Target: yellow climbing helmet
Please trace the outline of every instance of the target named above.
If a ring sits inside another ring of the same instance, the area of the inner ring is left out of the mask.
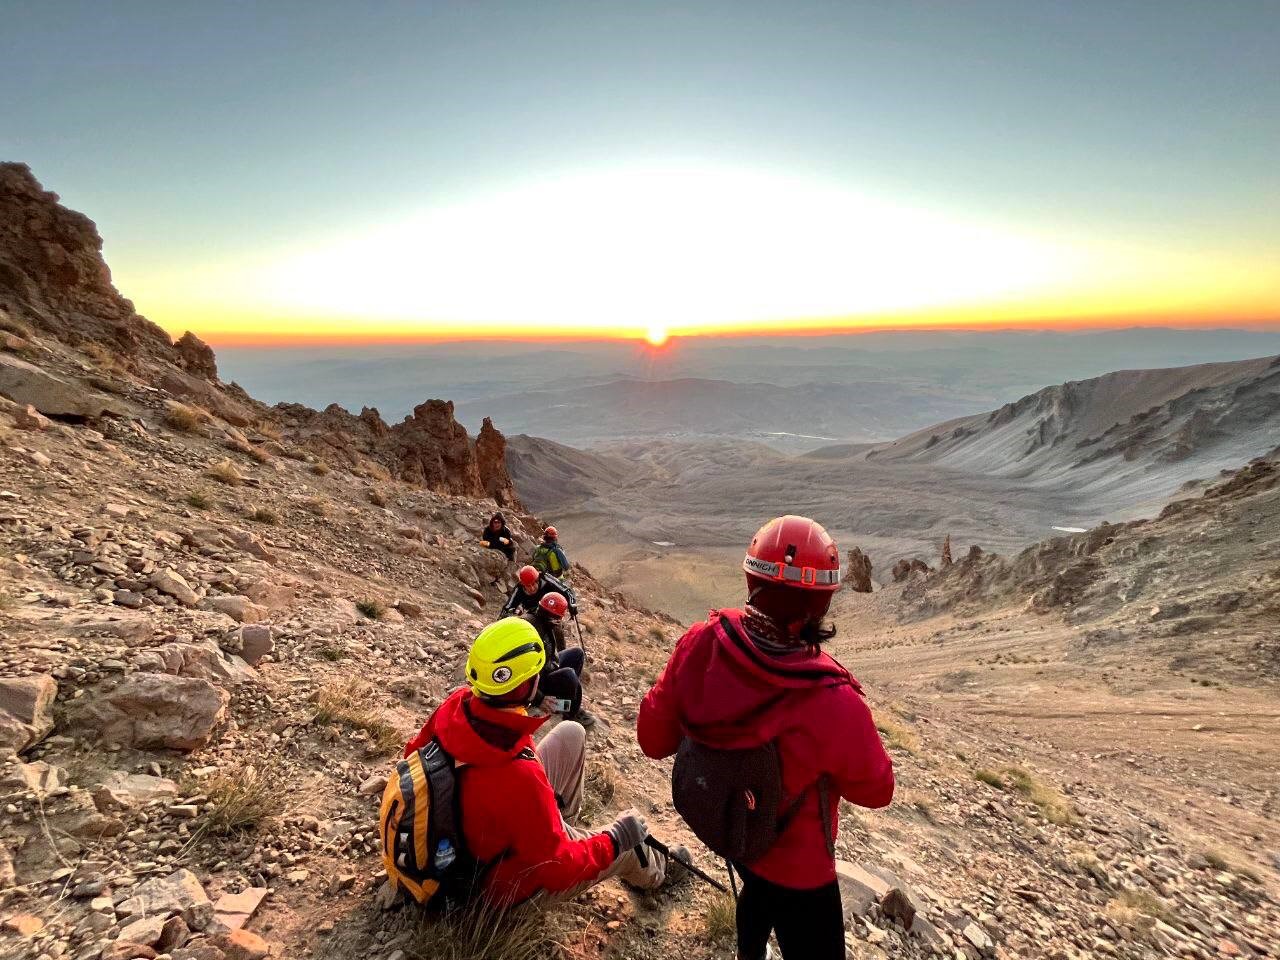
[[[486,696],[502,696],[511,692],[542,671],[546,661],[545,649],[537,630],[530,622],[518,617],[507,617],[489,625],[478,635],[470,650],[466,666],[466,678],[475,693]]]

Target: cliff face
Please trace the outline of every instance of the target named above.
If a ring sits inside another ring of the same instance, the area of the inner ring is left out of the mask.
[[[137,314],[131,302],[114,289],[109,268],[101,256],[102,240],[92,220],[59,204],[57,195],[44,190],[25,164],[0,163],[0,308],[35,331],[50,334],[73,347],[93,343],[123,354],[147,353],[174,359],[173,344],[161,328]]]
[[[308,453],[337,466],[387,475],[408,483],[455,495],[494,497],[500,505],[520,507],[505,465],[505,439],[488,419],[475,441],[456,420],[452,402],[428,399],[400,424],[387,425],[373,408],[354,415],[336,405],[320,411],[289,403],[267,408],[233,384],[220,383],[214,350],[189,331],[175,343],[161,328],[135,312],[133,304],[116,290],[102,255],[102,239],[90,218],[62,206],[56,194],[44,190],[26,165],[5,162],[0,165],[0,318],[11,331],[0,343],[5,349],[20,350],[48,371],[83,387],[84,368],[96,366],[125,382],[116,384],[122,393],[155,386],[176,399],[196,404],[235,429],[267,424]],[[35,392],[16,386],[3,392],[18,403],[39,405]],[[56,345],[86,356],[48,348]]]

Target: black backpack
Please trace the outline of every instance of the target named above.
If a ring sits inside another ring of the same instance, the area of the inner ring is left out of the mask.
[[[809,792],[803,791],[783,810],[781,764],[777,744],[771,741],[751,749],[716,749],[685,736],[677,752],[672,774],[672,798],[677,811],[697,836],[710,850],[732,863],[748,865],[764,856],[791,822]],[[827,785],[825,774],[816,783],[827,849],[834,857],[834,844],[827,817]]]

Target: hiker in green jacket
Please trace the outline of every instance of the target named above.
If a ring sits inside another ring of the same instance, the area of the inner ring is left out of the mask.
[[[554,526],[547,526],[544,532],[543,539],[534,550],[530,563],[541,572],[557,577],[567,576],[570,565],[564,552],[558,542],[558,532]]]

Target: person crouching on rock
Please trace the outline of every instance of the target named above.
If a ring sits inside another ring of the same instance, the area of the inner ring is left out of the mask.
[[[451,693],[404,749],[405,758],[435,741],[454,760],[459,813],[468,852],[482,867],[482,895],[500,906],[514,905],[540,894],[566,899],[613,875],[638,890],[655,890],[663,884],[667,860],[652,849],[639,856],[636,851],[648,834],[646,821],[636,810],[628,810],[601,831],[576,825],[583,797],[586,735],[580,723],[562,721],[535,746],[531,736],[546,720],[528,716],[527,707],[543,696],[538,684],[545,664],[544,646],[535,628],[528,621],[511,616],[489,625],[476,637],[466,664],[467,685]]]
[[[563,621],[569,609],[568,601],[561,593],[551,592],[541,598],[537,610],[524,616],[535,628],[543,643],[547,659],[543,674],[542,687],[547,696],[562,701],[555,706],[557,711],[589,728],[597,722],[595,716],[581,706],[581,678],[585,662],[585,650],[579,646],[567,649]]]
[[[500,512],[495,512],[479,535],[480,543],[484,547],[502,552],[509,562],[514,561],[516,550],[513,534],[506,525],[504,515]]]
[[[870,809],[888,805],[895,789],[892,767],[856,680],[820,646],[836,632],[823,622],[839,582],[839,550],[822,526],[805,517],[785,516],[768,522],[754,537],[743,561],[748,591],[746,608],[715,611],[684,634],[638,712],[638,741],[646,756],[658,759],[676,755],[671,793],[677,810],[704,843],[731,862],[743,880],[736,921],[738,960],[762,960],[774,930],[784,957],[793,960],[844,960],[845,951],[840,892],[835,873],[834,848],[840,797]]]

